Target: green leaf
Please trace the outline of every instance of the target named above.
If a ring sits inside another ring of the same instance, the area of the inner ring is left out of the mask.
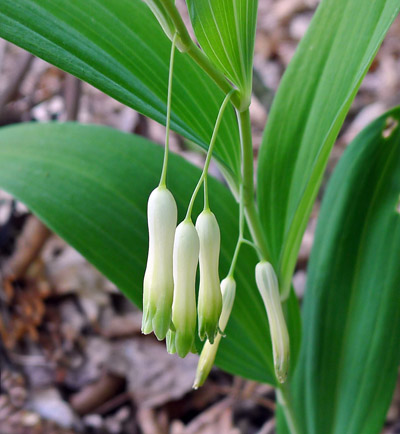
[[[51,63],[93,85],[112,97],[161,123],[165,123],[170,49],[171,43],[150,10],[142,0],[21,0],[17,2],[10,0],[0,0],[0,36],[20,46]],[[175,58],[171,125],[173,129],[202,147],[207,148],[220,105],[225,97],[214,83],[187,55],[177,52]],[[216,156],[228,172],[228,176],[237,179],[240,169],[240,148],[236,117],[232,107],[228,107],[221,126],[216,146]]]
[[[304,332],[300,363],[295,373],[293,389],[294,406],[304,433],[365,434],[379,433],[384,422],[396,383],[400,358],[400,302],[399,295],[400,263],[400,106],[381,117],[364,130],[346,150],[333,174],[324,197],[309,266],[304,311]],[[387,125],[398,126],[388,130]]]
[[[251,95],[252,83],[252,71],[258,0],[220,0],[216,1],[208,0],[187,0],[189,11],[196,36],[202,48],[210,59],[239,89],[244,98],[243,105],[249,104]]]
[[[139,137],[125,134],[109,128],[94,126],[71,124],[27,124],[0,129],[0,186],[22,201],[52,229],[80,252],[112,281],[139,307],[142,302],[142,285],[148,246],[146,211],[148,196],[158,183],[162,164],[163,149]],[[232,316],[226,331],[227,337],[222,340],[217,362],[223,369],[254,380],[274,383],[271,347],[267,319],[262,301],[256,289],[254,271],[257,258],[252,249],[244,247],[237,266],[237,296]],[[224,277],[228,271],[238,235],[238,206],[228,189],[212,177],[209,183],[210,205],[218,220],[221,231],[221,257],[220,276]],[[191,195],[200,175],[200,170],[172,153],[169,160],[168,186],[176,198],[180,220],[184,217]],[[290,313],[289,330],[293,329],[294,336],[299,329],[299,316],[296,298],[293,294],[286,306]],[[194,217],[202,210],[203,200],[199,199],[194,210]],[[292,342],[293,354],[297,352],[298,340]]]
[[[273,263],[279,271],[280,281],[284,291],[289,288],[301,241],[334,142],[353,99],[390,25],[400,10],[399,0],[364,1],[361,6],[359,0],[323,0],[318,9],[307,32],[285,74],[272,106],[259,155],[258,182],[258,201],[262,220],[265,228]]]

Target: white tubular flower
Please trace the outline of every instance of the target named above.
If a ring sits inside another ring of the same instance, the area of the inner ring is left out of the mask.
[[[143,0],[147,5],[157,19],[164,32],[172,42],[175,32],[176,34],[176,29],[174,24],[172,20],[169,16],[160,0]],[[176,45],[181,52],[186,50],[179,37],[178,37],[176,41]]]
[[[186,220],[179,224],[176,230],[173,254],[173,268],[174,292],[172,310],[172,320],[175,331],[175,345],[176,351],[180,357],[185,357],[192,350],[194,343],[196,323],[196,310],[195,287],[196,272],[198,263],[199,251],[199,238],[196,229],[191,221]]]
[[[214,363],[222,335],[218,334],[212,344],[207,340],[203,347],[199,360],[197,368],[195,380],[193,386],[194,390],[203,385],[209,374]],[[220,331],[224,332],[228,322],[232,309],[235,297],[236,289],[236,283],[233,277],[228,277],[222,280],[221,285],[222,296],[223,300],[222,305],[222,311],[219,323]]]
[[[148,202],[148,214],[149,246],[148,257],[144,280],[143,305],[143,312],[142,333],[147,334],[153,331],[159,340],[164,339],[170,326],[173,294],[173,252],[174,238],[177,220],[177,209],[175,201],[170,191],[165,187],[161,187],[156,188],[150,195]]]
[[[166,342],[167,352],[170,354],[174,354],[176,353],[175,340],[175,332],[170,329],[171,330],[168,330],[166,337]]]
[[[200,339],[203,340],[207,337],[212,344],[218,331],[218,324],[222,307],[222,300],[219,277],[220,231],[217,221],[213,213],[209,210],[204,210],[198,217],[196,223],[196,228],[200,242],[200,253],[199,257],[200,273],[200,279],[198,303],[198,326]]]
[[[263,299],[267,313],[270,329],[273,351],[275,374],[280,384],[286,381],[288,371],[290,354],[289,343],[289,337],[286,324],[281,305],[279,289],[277,278],[274,270],[272,266],[269,262],[264,261],[257,264],[256,269],[256,280],[258,289]]]

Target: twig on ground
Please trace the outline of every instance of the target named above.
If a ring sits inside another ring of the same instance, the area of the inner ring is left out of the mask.
[[[139,407],[137,414],[137,419],[140,426],[141,431],[145,434],[163,434],[165,431],[159,426],[156,415],[154,409],[142,407]]]
[[[70,402],[71,406],[78,414],[83,415],[91,412],[104,404],[118,393],[122,388],[124,384],[124,380],[120,377],[107,373],[96,382],[88,385],[72,396],[71,395]]]
[[[219,416],[227,409],[233,405],[233,397],[227,397],[213,405],[209,408],[201,413],[190,422],[187,426],[185,432],[187,434],[191,433],[195,434],[201,431],[203,426],[209,424],[213,421]]]
[[[6,262],[3,269],[5,277],[14,280],[18,279],[24,276],[25,273],[31,264],[36,258],[51,233],[49,229],[35,216],[30,216],[27,221],[17,242],[16,248],[13,254]]]
[[[259,434],[273,434],[275,431],[275,427],[276,423],[275,418],[271,418],[273,419],[270,419],[263,425],[258,433]]]
[[[19,61],[14,74],[12,76],[8,85],[0,96],[0,117],[4,116],[6,105],[10,102],[17,96],[19,88],[23,81],[30,68],[31,64],[35,57],[31,54],[25,51],[20,57]]]
[[[64,94],[66,110],[66,117],[68,121],[78,120],[77,119],[79,111],[81,91],[82,82],[77,78],[67,73],[65,80],[64,90]]]
[[[116,409],[117,408],[121,407],[127,403],[131,402],[132,398],[129,392],[124,392],[120,394],[115,396],[97,408],[95,409],[94,413],[99,414],[101,415],[106,414]]]

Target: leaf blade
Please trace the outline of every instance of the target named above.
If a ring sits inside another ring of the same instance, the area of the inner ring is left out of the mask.
[[[247,104],[251,95],[252,81],[252,70],[255,34],[258,2],[257,0],[222,0],[217,2],[198,0],[188,0],[189,12],[196,36],[202,48],[210,59],[239,89]]]
[[[165,125],[170,42],[145,4],[140,0],[129,1],[93,0],[82,2],[78,0],[53,2],[49,0],[22,0],[16,4],[10,0],[0,0],[0,36],[22,47],[66,71],[88,82],[114,98]],[[224,96],[215,84],[187,55],[176,53],[175,74],[172,107],[171,128],[206,149],[210,139],[219,108]],[[224,116],[216,146],[216,157],[235,181],[240,173],[240,150],[236,119],[233,108],[229,106]]]
[[[108,277],[137,305],[142,306],[142,285],[147,253],[147,229],[146,208],[148,196],[158,183],[163,157],[163,149],[141,138],[104,127],[68,123],[64,124],[30,124],[8,127],[0,129],[0,186],[28,205],[49,227],[65,239]],[[263,382],[274,382],[271,345],[266,314],[255,284],[254,268],[258,258],[248,246],[241,253],[237,267],[237,297],[227,331],[227,338],[222,340],[217,362],[225,370]],[[221,233],[220,277],[225,276],[228,271],[238,235],[238,205],[226,187],[211,177],[209,183],[211,207],[219,222]],[[169,159],[168,186],[176,198],[180,220],[183,219],[193,189],[200,175],[200,170],[172,153]],[[296,299],[293,295],[288,306],[292,313],[290,326],[298,328],[298,308]],[[202,205],[198,199],[194,209],[195,216],[202,211]]]
[[[400,128],[395,129],[389,139],[382,136],[388,117],[400,122],[400,108],[396,108],[377,120],[364,130],[346,150],[331,178],[323,201],[310,263],[304,307],[304,335],[299,366],[296,371],[292,389],[297,416],[302,423],[304,432],[317,433],[378,433],[382,427],[397,379],[400,356],[398,334],[394,332],[400,325],[400,305],[398,296],[400,241],[400,216],[397,208],[400,195]]]
[[[302,237],[326,166],[330,151],[352,101],[364,76],[390,25],[400,10],[399,4],[395,1],[379,1],[371,3],[360,9],[357,0],[341,1],[324,0],[318,8],[308,32],[300,44],[294,58],[285,74],[272,107],[260,151],[258,174],[258,200],[261,216],[265,226],[272,258],[278,269],[284,290],[289,287]]]

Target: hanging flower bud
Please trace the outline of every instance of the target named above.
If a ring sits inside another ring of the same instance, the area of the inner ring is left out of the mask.
[[[222,300],[222,310],[219,323],[219,327],[222,333],[224,332],[229,320],[230,316],[233,306],[235,298],[236,292],[236,282],[232,276],[229,276],[222,280],[221,284]]]
[[[180,357],[185,357],[192,350],[194,342],[196,323],[196,310],[195,287],[196,272],[198,263],[199,251],[199,238],[196,230],[193,224],[190,220],[186,220],[179,224],[176,230],[173,254],[173,268],[174,292],[172,310],[172,320],[175,331],[175,345],[176,351]]]
[[[204,384],[205,381],[209,374],[214,363],[217,352],[222,335],[219,333],[215,338],[213,343],[207,340],[203,347],[199,360],[197,368],[195,380],[193,385],[193,389],[197,389]],[[223,279],[221,283],[222,299],[222,312],[220,318],[219,325],[221,332],[224,332],[228,322],[234,302],[236,290],[236,283],[233,277],[228,276],[227,278]]]
[[[157,19],[164,32],[172,42],[175,32],[176,34],[176,29],[174,24],[172,20],[168,14],[160,0],[144,0],[144,1]],[[179,36],[176,41],[176,45],[181,52],[186,51],[185,47],[182,43]],[[167,1],[173,1],[169,0]]]
[[[223,335],[219,334],[215,337],[213,344],[208,339],[205,343],[201,352],[197,367],[195,379],[194,383],[192,387],[196,390],[203,385],[209,374],[214,364],[215,359],[222,336]]]
[[[218,323],[222,307],[222,300],[218,270],[219,270],[220,238],[220,230],[216,219],[213,213],[209,210],[204,210],[198,217],[196,223],[196,229],[198,233],[200,242],[200,253],[199,257],[200,273],[200,281],[198,303],[198,323],[200,340],[204,340],[207,337],[211,344],[213,342],[218,330]]]
[[[281,305],[279,289],[277,278],[274,269],[270,263],[264,261],[257,264],[256,269],[256,280],[258,289],[263,299],[268,318],[272,343],[274,363],[275,373],[277,378],[280,383],[284,383],[286,381],[289,364],[290,353],[289,344],[289,338],[286,324]]]
[[[177,220],[177,209],[175,201],[170,191],[166,187],[158,186],[151,194],[148,201],[148,215],[149,245],[147,265],[144,280],[143,305],[143,314],[142,333],[147,334],[153,331],[159,340],[164,339],[170,326],[173,294],[173,249],[174,237]]]

